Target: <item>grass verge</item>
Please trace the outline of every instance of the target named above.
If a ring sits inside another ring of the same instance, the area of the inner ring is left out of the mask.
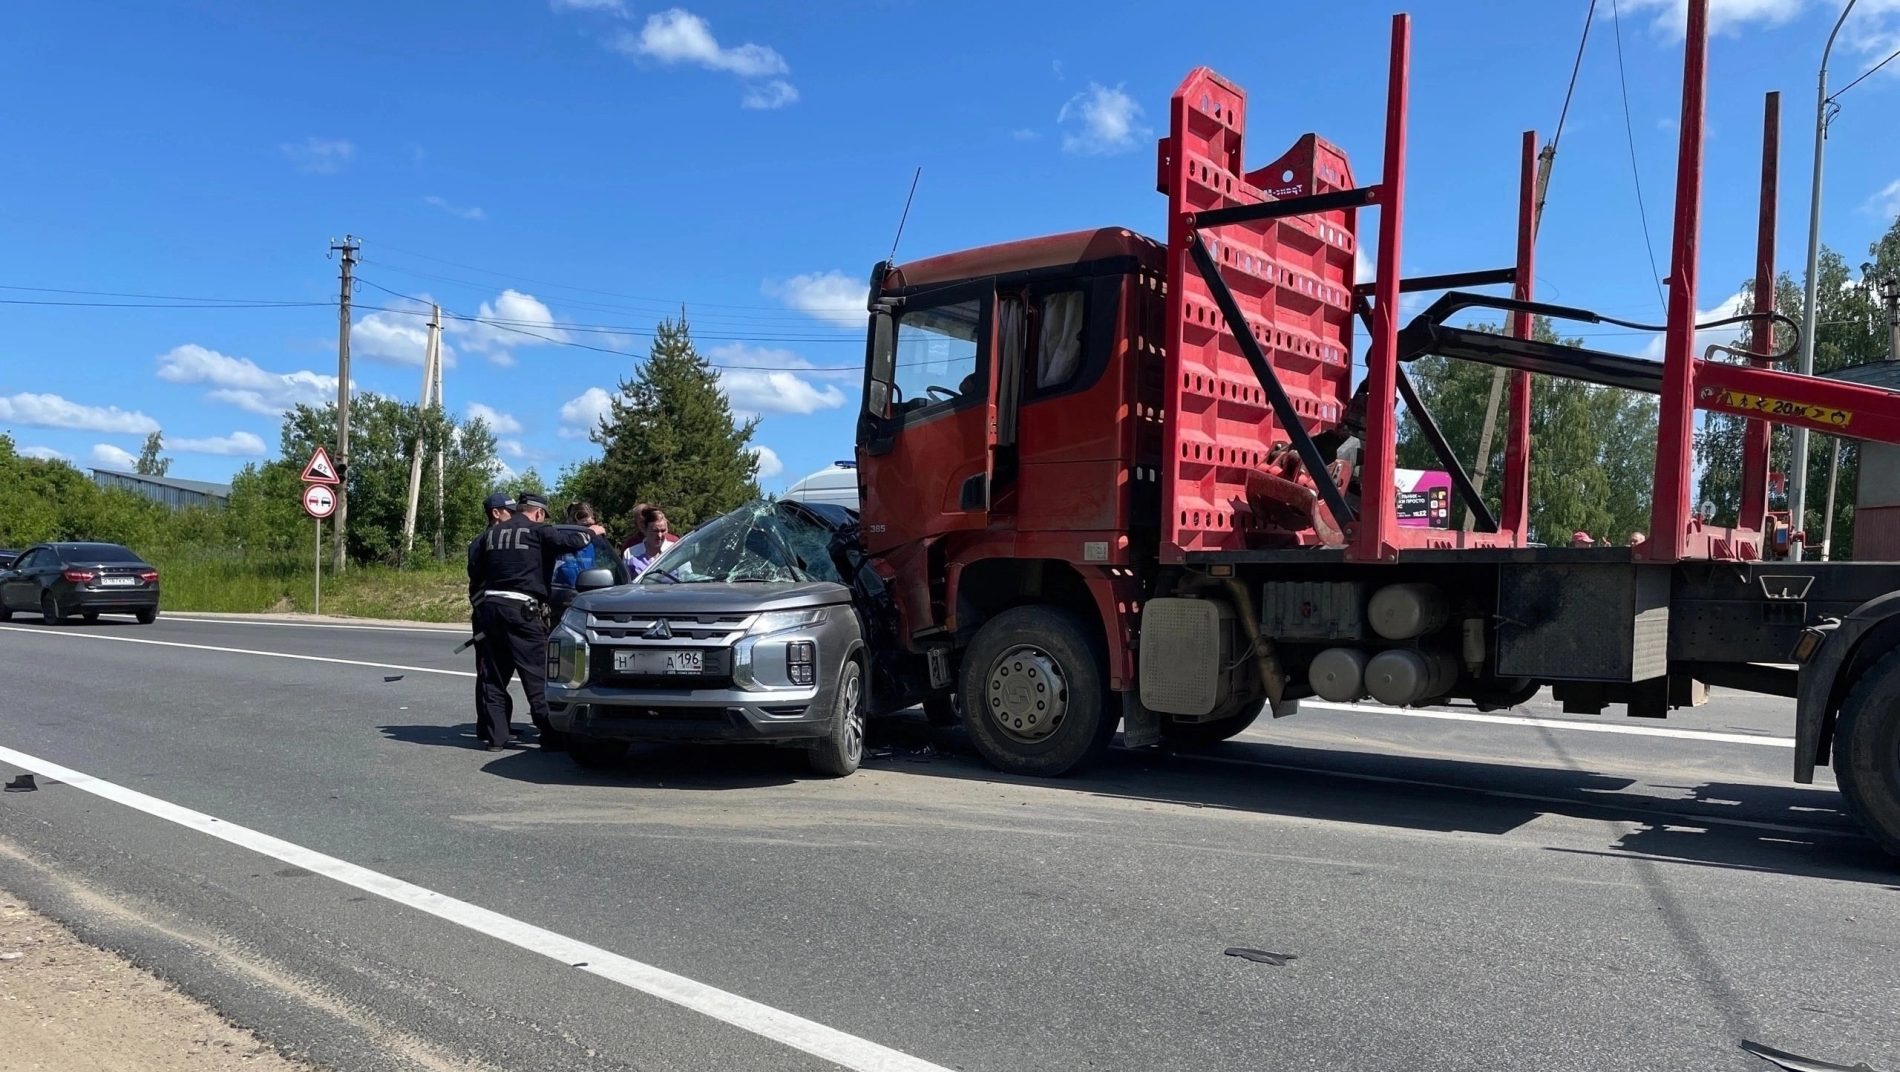
[[[312,613],[317,610],[312,563],[253,558],[239,553],[180,551],[151,553],[146,557],[160,569],[163,610],[238,613]],[[441,622],[468,621],[467,582],[464,567],[427,560],[404,570],[385,566],[352,566],[339,576],[326,568],[322,577],[321,612],[341,616]]]

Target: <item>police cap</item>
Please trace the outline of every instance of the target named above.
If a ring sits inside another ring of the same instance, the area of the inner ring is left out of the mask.
[[[515,511],[516,503],[506,493],[498,492],[488,496],[484,503],[484,509],[488,511],[500,510]]]

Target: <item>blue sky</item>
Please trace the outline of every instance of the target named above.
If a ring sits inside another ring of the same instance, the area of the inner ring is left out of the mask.
[[[362,237],[353,379],[358,389],[417,397],[423,332],[412,297],[523,329],[457,322],[449,333],[448,406],[487,414],[504,440],[506,465],[548,474],[592,451],[583,429],[633,358],[544,342],[525,333],[643,354],[653,323],[685,303],[702,350],[723,366],[735,407],[758,413],[768,491],[849,454],[868,267],[887,253],[914,167],[924,169],[899,258],[1108,223],[1163,233],[1152,155],[1172,89],[1192,66],[1207,64],[1248,88],[1255,164],[1312,129],[1346,149],[1363,181],[1378,175],[1390,0],[1257,4],[1042,3],[643,4],[635,0],[523,0],[457,6],[348,0],[296,6],[209,0],[158,5],[75,2],[14,9],[0,51],[11,106],[0,119],[0,286],[7,301],[145,302],[23,288],[317,304],[336,297],[332,237]],[[0,425],[23,447],[105,465],[162,427],[179,476],[216,480],[276,450],[279,405],[334,397],[336,313],[319,305],[182,309],[0,304]],[[1406,271],[1426,273],[1503,265],[1511,258],[1519,132],[1554,126],[1588,0],[1416,0]],[[1715,309],[1751,271],[1762,92],[1784,91],[1780,264],[1798,265],[1805,240],[1814,68],[1839,0],[1716,0],[1700,305]],[[1539,250],[1540,297],[1642,319],[1661,319],[1633,191],[1609,0],[1601,0],[1555,169]],[[1619,0],[1630,120],[1658,263],[1666,273],[1680,75],[1680,0]],[[1881,121],[1900,110],[1900,62],[1849,92],[1829,143],[1825,239],[1855,262],[1900,205],[1900,156]],[[1835,55],[1836,87],[1900,45],[1900,0],[1862,0]],[[1598,345],[1637,353],[1656,345],[1646,334],[1601,334]]]

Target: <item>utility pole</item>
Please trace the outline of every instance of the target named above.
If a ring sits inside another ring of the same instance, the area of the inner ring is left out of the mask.
[[[431,348],[434,355],[433,368],[433,403],[438,414],[446,414],[443,398],[443,373],[441,351],[441,309],[439,305],[432,305],[432,316],[430,324]],[[445,522],[444,493],[444,482],[445,444],[439,441],[435,464],[436,490],[436,521],[434,543],[435,555],[439,562],[444,556],[444,526]]]
[[[1888,315],[1889,347],[1888,361],[1900,361],[1900,268],[1889,272],[1879,280],[1879,290]]]
[[[1818,71],[1817,105],[1809,229],[1799,372],[1804,375],[1813,374],[1817,303],[1819,232],[1821,210],[1824,149],[1832,102],[1827,93],[1827,65],[1836,37],[1857,0],[1847,0],[1826,44]],[[1789,497],[1791,522],[1797,534],[1805,528],[1808,439],[1807,428],[1794,427]],[[1791,560],[1800,561],[1803,556],[1803,541],[1795,540],[1790,547]]]
[[[347,233],[344,240],[331,246],[331,252],[340,253],[340,286],[338,355],[337,450],[336,463],[340,482],[336,490],[337,500],[333,526],[334,538],[333,571],[341,575],[346,566],[346,536],[348,509],[349,431],[351,304],[354,266],[360,243]]]
[[[1481,495],[1488,472],[1491,446],[1507,375],[1506,370],[1500,367],[1493,371],[1472,479],[1474,489]],[[1533,243],[1539,226],[1546,199],[1546,193],[1556,153],[1555,141],[1545,145],[1539,154],[1532,227]],[[1463,527],[1467,531],[1474,529],[1476,517],[1473,510],[1466,508]],[[1522,317],[1528,314],[1514,313]]]
[[[413,445],[402,532],[402,556],[405,563],[413,550],[423,463],[424,432],[419,428]],[[425,351],[418,408],[418,415],[425,420],[434,413],[434,392],[437,381],[435,370],[439,358],[438,313],[429,323],[429,333]]]

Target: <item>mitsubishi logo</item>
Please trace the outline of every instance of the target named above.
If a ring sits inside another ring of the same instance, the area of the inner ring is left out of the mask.
[[[658,640],[670,639],[674,636],[667,619],[660,618],[642,634],[643,638]]]

